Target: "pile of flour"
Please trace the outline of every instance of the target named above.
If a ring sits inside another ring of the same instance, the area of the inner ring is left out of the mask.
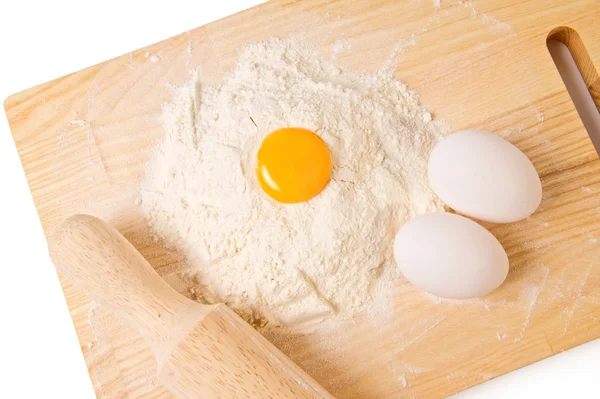
[[[392,254],[393,238],[401,225],[416,214],[440,210],[442,206],[428,186],[426,167],[431,147],[449,131],[442,122],[432,120],[431,115],[418,102],[418,95],[387,72],[358,75],[337,66],[296,42],[274,40],[245,47],[233,72],[218,86],[204,85],[200,76],[176,92],[174,101],[164,106],[165,137],[157,146],[141,189],[142,209],[155,236],[185,255],[189,272],[197,281],[196,293],[205,303],[225,302],[255,326],[304,326],[333,316],[347,318],[389,298],[398,277]],[[269,198],[260,188],[255,173],[256,154],[263,138],[271,132],[282,127],[302,127],[312,130],[324,140],[331,152],[333,165],[331,180],[321,193],[309,201],[296,204],[280,204]]]

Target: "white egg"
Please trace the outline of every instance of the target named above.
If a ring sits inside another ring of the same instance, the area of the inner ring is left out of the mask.
[[[397,234],[394,244],[394,256],[401,271],[412,284],[425,291],[438,296],[457,299],[471,298],[486,295],[502,284],[508,274],[508,258],[502,246],[492,234],[474,221],[458,215],[449,213],[431,213],[415,217],[405,224]]]
[[[431,153],[428,165],[428,171],[430,186],[443,202],[458,212],[477,219],[492,222],[505,223],[518,221],[531,215],[538,207],[542,198],[542,186],[535,168],[528,158],[515,146],[497,135],[485,131],[465,130],[450,135],[437,144]]]

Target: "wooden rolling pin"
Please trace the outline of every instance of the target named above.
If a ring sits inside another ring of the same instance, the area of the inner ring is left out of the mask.
[[[197,303],[183,296],[170,287],[132,245],[115,229],[100,219],[86,215],[77,215],[63,222],[57,229],[49,245],[50,255],[60,274],[67,278],[71,283],[136,329],[144,338],[156,356],[158,380],[179,399],[198,398],[269,398],[273,399],[296,398],[333,398],[322,387],[224,304],[208,306]]]

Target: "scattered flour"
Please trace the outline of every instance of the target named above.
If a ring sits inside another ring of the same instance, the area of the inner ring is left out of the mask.
[[[408,387],[408,383],[405,375],[403,373],[399,378],[399,382],[400,382],[403,388],[407,388]]]
[[[335,54],[350,50],[351,49],[351,45],[349,41],[345,39],[339,39],[333,44],[332,51]]]
[[[392,254],[393,238],[399,227],[416,214],[442,210],[442,205],[427,185],[426,166],[431,147],[449,131],[443,122],[433,121],[428,111],[418,103],[418,95],[387,71],[357,75],[326,61],[298,43],[273,39],[267,42],[250,45],[243,50],[235,70],[218,86],[203,85],[200,75],[178,91],[173,102],[165,105],[163,116],[165,136],[156,148],[141,189],[141,207],[155,236],[185,254],[190,275],[197,279],[199,301],[226,303],[257,327],[274,326],[298,327],[316,323],[332,316],[348,318],[370,306],[387,303],[397,276]],[[331,181],[319,195],[303,204],[281,204],[273,201],[262,192],[255,178],[255,157],[262,139],[272,131],[289,125],[311,129],[327,143],[332,155],[333,169]]]
[[[383,65],[381,69],[383,71],[391,74],[395,70],[397,66],[400,61],[400,55],[405,52],[411,47],[416,45],[416,34],[413,33],[409,38],[399,40],[393,48],[391,53],[386,60]]]
[[[480,10],[469,0],[454,0],[449,2],[450,6],[461,6],[465,8],[471,12],[471,17],[475,18],[479,18],[484,24],[497,28],[504,30],[514,35],[515,32],[512,26]]]

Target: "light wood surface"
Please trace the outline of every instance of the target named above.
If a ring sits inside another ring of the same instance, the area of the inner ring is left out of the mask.
[[[183,258],[153,242],[135,200],[152,145],[163,132],[158,119],[162,104],[173,96],[172,86],[188,80],[190,68],[199,65],[216,81],[234,65],[240,45],[277,36],[308,42],[330,57],[334,48],[345,48],[336,55],[338,62],[356,71],[375,71],[396,51],[397,77],[419,92],[423,103],[454,130],[474,128],[491,130],[504,136],[527,154],[542,177],[544,198],[538,211],[527,220],[509,225],[487,225],[507,250],[511,267],[506,284],[484,299],[465,303],[439,302],[411,287],[406,281],[398,281],[394,313],[378,325],[365,315],[335,334],[336,346],[317,339],[315,335],[269,336],[287,355],[337,398],[440,398],[600,336],[600,162],[546,48],[546,38],[556,27],[567,26],[577,32],[593,65],[600,66],[600,3],[596,0],[500,0],[442,1],[439,10],[433,0],[331,0],[274,1],[12,96],[4,104],[44,230],[49,236],[59,223],[75,213],[88,213],[104,218],[122,232],[176,290],[187,292],[186,279],[178,273]],[[101,398],[168,398],[172,397],[156,379],[153,354],[138,333],[63,280],[63,287],[96,392]],[[348,46],[333,46],[342,37]]]
[[[202,305],[181,295],[166,283],[142,256],[118,231],[98,218],[88,215],[75,215],[59,225],[49,242],[50,255],[59,273],[75,286],[133,327],[144,339],[156,357],[158,380],[179,399],[237,399],[241,397],[295,399],[332,398],[328,393],[268,341],[225,305]]]
[[[579,35],[576,31],[569,27],[562,26],[554,29],[547,38],[550,40],[555,40],[561,42],[567,46],[578,68],[587,87],[591,94],[597,109],[600,113],[600,77],[596,68]]]

